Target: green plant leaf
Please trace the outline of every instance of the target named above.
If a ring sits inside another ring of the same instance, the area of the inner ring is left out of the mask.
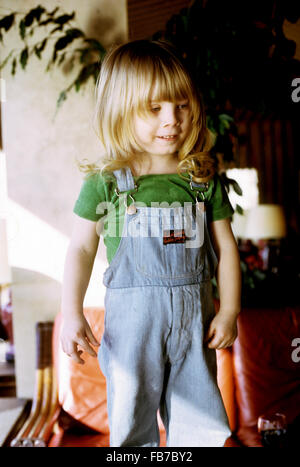
[[[19,33],[22,40],[25,38],[25,34],[26,30],[25,21],[22,19],[19,24]]]
[[[57,64],[59,66],[62,64],[65,58],[66,52],[65,52],[63,53],[62,53]]]
[[[13,75],[15,75],[17,63],[17,61],[15,57],[12,62],[12,66],[11,73]]]
[[[242,196],[243,194],[243,192],[240,186],[235,179],[227,178],[226,181],[226,183],[232,185],[233,190],[239,195]]]
[[[50,31],[50,34],[52,34],[56,32],[57,31],[61,31],[63,30],[63,26],[60,25],[56,27]]]
[[[46,11],[45,8],[40,5],[38,5],[34,10],[34,14],[35,18],[39,23],[42,14]]]
[[[69,21],[73,19],[74,19],[75,15],[75,11],[73,11],[71,15],[65,14],[62,15],[57,18],[54,19],[54,22],[62,26],[63,25]]]
[[[27,27],[31,26],[35,17],[34,12],[32,9],[25,17],[24,19],[24,23],[26,27]]]
[[[59,7],[57,7],[51,12],[47,12],[47,15],[51,17],[55,15],[55,14],[59,9]]]
[[[88,58],[90,54],[93,49],[92,48],[88,48],[82,49],[76,49],[76,51],[80,52],[80,63],[86,63]]]
[[[15,13],[13,13],[9,15],[4,17],[5,18],[1,18],[0,23],[0,29],[2,29],[2,28],[7,32],[14,23],[15,17]]]
[[[14,50],[14,49],[12,50],[11,51],[0,65],[0,71],[5,66],[12,54]]]
[[[76,28],[72,28],[65,30],[66,35],[72,38],[73,39],[80,37],[84,37],[84,34],[80,29]]]
[[[233,181],[232,185],[235,192],[240,196],[244,195],[243,194],[243,192],[240,186],[237,182],[238,181],[233,180]]]
[[[34,52],[35,52],[39,59],[41,59],[41,53],[44,49],[46,45],[47,41],[47,38],[45,38],[42,42],[40,46],[36,45],[34,48]]]
[[[222,114],[219,115],[219,119],[222,120],[224,120],[230,122],[234,122],[234,118],[227,114],[222,113]]]
[[[22,69],[25,69],[27,63],[28,57],[28,48],[27,46],[21,51],[20,58],[20,62]]]
[[[55,51],[61,50],[63,49],[73,41],[72,37],[68,36],[64,36],[60,38],[56,41],[54,48],[55,48]]]
[[[57,108],[59,108],[66,99],[67,97],[65,89],[64,91],[62,91],[59,95],[57,102]]]
[[[185,33],[189,32],[188,31],[188,17],[185,15],[183,15],[182,18],[183,28]]]
[[[28,12],[24,19],[25,25],[27,27],[31,26],[33,22],[36,18],[37,21],[39,21],[42,14],[42,13],[46,11],[45,8],[44,8],[39,5],[38,6],[34,8]]]
[[[106,53],[106,51],[99,41],[98,41],[95,39],[91,38],[87,38],[83,40],[88,43],[92,48],[93,49],[98,51],[102,53],[102,54]]]
[[[236,210],[238,214],[242,215],[244,214],[244,210],[243,209],[240,205],[236,204]]]
[[[53,18],[47,18],[47,19],[40,22],[39,21],[39,26],[44,26],[50,23],[53,23]]]
[[[266,273],[265,273],[262,271],[258,269],[254,269],[253,272],[254,277],[260,281],[263,281],[266,277]]]
[[[99,66],[98,62],[94,62],[92,63],[87,65],[83,67],[74,82],[74,86],[77,93],[80,89],[81,85],[87,81],[89,77],[93,76],[95,79],[95,75],[97,75],[99,70]]]

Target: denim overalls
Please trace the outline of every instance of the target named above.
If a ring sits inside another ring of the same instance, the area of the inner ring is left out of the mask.
[[[216,379],[216,352],[203,344],[204,335],[215,312],[212,294],[212,278],[218,263],[210,241],[204,204],[197,199],[186,206],[164,207],[146,207],[134,202],[133,193],[137,189],[130,168],[114,171],[118,186],[116,193],[120,196],[126,191],[124,201],[129,196],[133,201],[125,213],[122,236],[118,249],[103,277],[103,282],[106,287],[105,304],[105,328],[99,352],[100,366],[106,378],[107,386],[107,403],[110,431],[110,447],[146,446],[159,446],[159,432],[157,420],[158,408],[167,433],[167,447],[187,446],[222,447],[230,432],[228,421]],[[201,186],[191,182],[191,188],[199,190]]]

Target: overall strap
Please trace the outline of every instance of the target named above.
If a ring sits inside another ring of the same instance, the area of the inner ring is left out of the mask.
[[[203,189],[201,190],[206,191],[208,188],[208,183],[197,183],[192,180],[189,182],[191,183],[193,187]]]
[[[117,170],[113,172],[117,180],[117,183],[119,192],[129,191],[130,190],[134,190],[136,186],[133,178],[132,173],[129,167],[128,167]]]
[[[208,190],[209,184],[208,182],[197,183],[193,181],[191,175],[190,177],[190,188],[196,192],[196,202],[199,207],[200,205],[200,201],[198,197],[198,196],[200,192],[202,206],[204,206],[203,203],[205,203],[206,199],[204,192]]]
[[[207,183],[197,183],[192,181],[192,185],[196,188],[200,188],[204,190],[204,191],[207,190]]]

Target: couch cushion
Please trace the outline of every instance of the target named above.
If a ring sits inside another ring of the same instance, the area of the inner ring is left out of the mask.
[[[273,309],[243,309],[238,319],[238,338],[233,345],[233,364],[238,410],[238,422],[237,437],[245,446],[261,446],[260,439],[257,430],[257,420],[260,415],[266,412],[280,412],[285,414],[290,425],[300,412],[300,362],[293,361],[292,354],[295,349],[292,345],[292,341],[300,335],[300,308],[292,308],[286,307]]]
[[[106,404],[106,385],[105,378],[100,369],[98,359],[91,356],[85,352],[81,355],[86,364],[81,365],[77,363],[65,354],[62,350],[59,339],[62,317],[59,313],[55,320],[53,342],[54,365],[56,369],[59,393],[59,401],[63,409],[78,421],[99,432],[108,434],[109,432]],[[104,321],[104,308],[89,307],[84,309],[85,316],[96,338],[100,341],[103,333]],[[96,352],[98,347],[93,347]]]
[[[229,421],[230,428],[233,433],[236,429],[237,424],[236,417],[236,408],[235,393],[233,373],[232,356],[232,347],[228,348],[222,349],[216,351],[217,357],[217,376],[218,384],[226,411]]]
[[[59,401],[62,408],[76,420],[94,430],[103,434],[109,434],[109,430],[106,400],[106,380],[100,368],[98,360],[85,352],[83,352],[81,356],[85,361],[84,365],[78,364],[63,352],[60,343],[60,332],[62,321],[62,317],[60,313],[56,316],[54,325],[53,342],[54,368],[55,367],[59,393]],[[84,314],[97,340],[100,342],[104,331],[104,309],[95,307],[85,307]],[[166,440],[165,429],[158,413],[158,421],[161,441],[160,445],[165,446]],[[101,439],[96,436],[95,439],[97,443],[107,443],[108,437]],[[97,347],[92,348],[97,352]]]
[[[60,330],[62,322],[62,317],[60,313],[56,317],[54,325],[53,342],[54,368],[55,366],[59,392],[59,401],[63,409],[75,419],[90,428],[103,434],[109,434],[109,430],[106,403],[106,385],[105,378],[101,371],[98,360],[85,352],[81,355],[85,361],[85,365],[78,364],[65,354],[62,350],[60,343]],[[217,350],[218,370],[218,382],[230,423],[230,428],[234,431],[236,424],[233,381],[233,376],[231,349]],[[85,307],[84,312],[85,316],[96,338],[100,341],[104,330],[104,309],[95,307]],[[158,419],[161,438],[161,446],[165,446],[165,429],[158,413]],[[97,351],[97,347],[93,348]]]

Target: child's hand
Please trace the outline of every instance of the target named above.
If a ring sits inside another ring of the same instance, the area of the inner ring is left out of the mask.
[[[78,345],[85,351],[94,357],[97,357],[97,354],[91,346],[90,344],[98,346],[100,345],[96,338],[94,336],[88,323],[83,314],[72,317],[64,317],[60,340],[62,347],[63,351],[69,356],[77,363],[84,364],[84,360],[80,357],[83,351],[78,349]]]
[[[223,312],[219,311],[216,315],[211,322],[208,330],[204,340],[208,347],[214,349],[220,349],[228,347],[232,345],[237,336],[237,316],[231,316]]]

